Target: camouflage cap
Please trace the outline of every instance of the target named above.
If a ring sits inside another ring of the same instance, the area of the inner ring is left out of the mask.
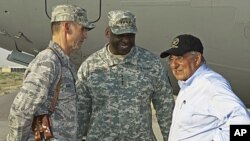
[[[51,22],[64,21],[72,21],[76,22],[81,25],[82,25],[90,30],[94,28],[95,26],[94,24],[89,22],[87,18],[87,14],[86,10],[75,5],[58,5],[54,7],[52,11]]]
[[[109,23],[109,27],[111,28],[112,33],[117,34],[132,33],[136,33],[137,31],[136,23],[136,19],[135,15],[130,12],[131,11],[113,10],[115,11],[110,11],[108,14]]]

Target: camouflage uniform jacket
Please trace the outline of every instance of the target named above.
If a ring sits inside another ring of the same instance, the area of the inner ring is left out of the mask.
[[[79,96],[79,125],[83,132],[89,126],[87,137],[87,141],[94,141],[98,140],[107,141],[155,141],[156,139],[152,129],[152,121],[151,102],[153,103],[162,134],[165,141],[167,140],[172,117],[172,113],[174,102],[172,94],[172,89],[168,79],[166,71],[158,58],[148,51],[135,45],[128,55],[122,60],[111,54],[105,47],[93,54],[83,62],[78,72],[78,79],[76,85]]]
[[[10,132],[7,136],[7,141],[30,141],[34,140],[31,128],[32,122],[34,115],[39,115],[48,113],[48,109],[50,105],[52,97],[54,96],[54,91],[57,83],[61,76],[61,82],[59,95],[56,106],[55,111],[51,114],[53,128],[52,129],[54,136],[53,141],[72,141],[76,140],[77,122],[77,105],[76,107],[77,98],[75,86],[76,72],[73,65],[57,44],[51,41],[49,46],[53,50],[46,49],[38,54],[34,60],[30,63],[24,75],[23,85],[14,100],[10,110],[9,121]]]

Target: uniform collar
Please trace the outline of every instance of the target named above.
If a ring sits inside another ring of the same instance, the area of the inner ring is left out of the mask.
[[[118,64],[127,63],[137,64],[138,49],[137,46],[132,47],[130,51],[127,55],[126,54],[122,60],[120,57],[119,57],[115,55],[114,55],[107,50],[108,44],[106,44],[104,48],[101,50],[101,54],[104,54],[103,58],[105,61],[106,63],[107,61],[108,66],[114,66]]]
[[[59,45],[55,42],[54,41],[50,41],[49,46],[56,54],[60,60],[63,65],[66,66],[70,65],[69,57],[64,53],[60,46],[61,45]]]

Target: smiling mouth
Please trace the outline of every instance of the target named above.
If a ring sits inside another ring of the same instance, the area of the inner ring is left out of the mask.
[[[129,47],[127,46],[121,45],[120,47],[124,49]]]
[[[182,70],[175,70],[176,73],[178,73],[182,72]]]

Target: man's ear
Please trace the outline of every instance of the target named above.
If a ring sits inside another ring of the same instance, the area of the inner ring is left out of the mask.
[[[63,24],[65,32],[65,33],[72,34],[72,28],[71,30],[72,26],[69,22],[64,22]]]
[[[110,38],[110,34],[111,30],[110,27],[107,27],[105,30],[105,36],[108,38]]]
[[[196,65],[200,65],[202,62],[202,57],[203,57],[201,53],[199,51],[195,58],[195,61]]]

